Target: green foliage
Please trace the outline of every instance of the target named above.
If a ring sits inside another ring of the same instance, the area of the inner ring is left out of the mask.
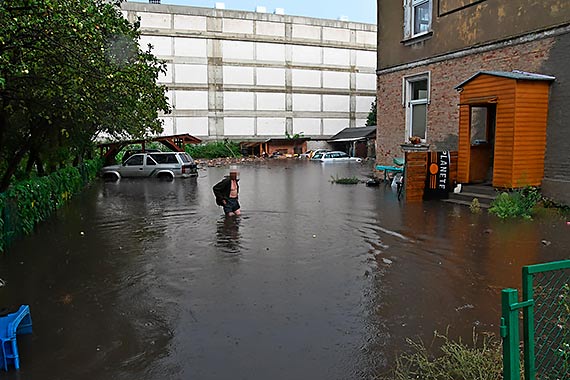
[[[500,342],[487,335],[480,339],[478,335],[474,332],[472,344],[467,344],[461,341],[454,341],[436,332],[434,342],[441,344],[438,356],[429,355],[432,348],[427,347],[421,342],[415,342],[409,339],[407,341],[411,348],[411,352],[402,354],[398,357],[393,375],[388,379],[397,380],[410,380],[414,379],[431,380],[496,380],[502,378],[502,350]]]
[[[90,0],[0,0],[0,23],[2,30],[0,37],[0,77],[3,81],[0,90],[0,191],[4,191],[8,186],[21,161],[26,157],[39,167],[45,165],[51,171],[56,167],[84,157],[97,136],[103,133],[115,137],[141,138],[162,131],[162,125],[158,118],[159,112],[169,112],[165,87],[157,84],[158,75],[165,71],[165,65],[152,55],[150,47],[139,48],[138,24],[132,25],[122,15],[118,6],[122,1]]]
[[[89,160],[76,167],[67,167],[46,176],[15,183],[5,192],[0,194],[0,253],[15,238],[32,232],[35,225],[49,217],[53,211],[59,208],[75,194],[83,189],[89,182],[95,178],[102,165],[101,160]]]
[[[360,181],[357,177],[353,177],[339,178],[338,175],[336,177],[332,176],[331,177],[331,181],[332,183],[341,184],[356,184],[360,183]]]
[[[504,192],[499,195],[492,203],[489,212],[494,214],[503,219],[520,217],[531,220],[534,207],[541,201],[542,197],[537,187],[527,187],[522,189],[514,191],[510,193]]]
[[[474,198],[471,203],[469,207],[470,207],[470,211],[474,214],[478,214],[481,213],[481,206],[479,201],[478,198]]]
[[[186,152],[190,154],[194,159],[199,158],[210,159],[224,157],[239,157],[241,156],[239,144],[232,142],[215,141],[217,142],[211,142],[195,145],[186,145]]]
[[[377,99],[376,99],[372,102],[370,111],[367,117],[367,118],[365,126],[373,126],[377,125]]]

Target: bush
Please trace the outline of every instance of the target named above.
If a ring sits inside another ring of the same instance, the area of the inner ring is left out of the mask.
[[[48,218],[52,212],[68,201],[73,195],[80,191],[91,181],[95,178],[102,165],[101,160],[89,160],[76,167],[66,167],[47,176],[35,178],[15,183],[5,192],[0,194],[0,252],[4,251],[8,244],[17,237],[31,233],[36,224]]]
[[[224,157],[239,157],[241,156],[239,144],[232,142],[228,142],[219,141],[215,142],[210,142],[202,144],[194,145],[186,145],[186,152],[190,154],[194,159],[199,158],[210,159]]]
[[[398,380],[409,380],[413,379],[432,380],[496,380],[502,378],[502,349],[500,341],[495,340],[492,335],[484,335],[482,340],[474,331],[472,344],[466,344],[460,340],[452,341],[445,335],[441,335],[436,332],[434,341],[441,344],[438,356],[430,356],[428,348],[421,342],[407,341],[411,348],[411,352],[400,355],[396,361],[396,366],[392,376],[383,379]]]
[[[528,187],[509,193],[505,192],[501,193],[491,204],[489,211],[494,214],[503,219],[521,217],[528,219],[532,217],[534,207],[541,201],[542,197],[539,191],[536,187]]]

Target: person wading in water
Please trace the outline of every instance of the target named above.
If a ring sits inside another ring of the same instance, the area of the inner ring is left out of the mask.
[[[229,175],[216,184],[213,189],[217,205],[222,206],[226,216],[238,216],[241,214],[239,201],[238,200],[239,187],[238,170],[235,168],[231,168]]]

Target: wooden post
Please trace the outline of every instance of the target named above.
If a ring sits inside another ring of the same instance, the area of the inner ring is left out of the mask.
[[[428,152],[405,152],[405,176],[404,180],[405,192],[405,197],[406,201],[413,202],[423,201],[423,199],[427,174],[427,170]]]

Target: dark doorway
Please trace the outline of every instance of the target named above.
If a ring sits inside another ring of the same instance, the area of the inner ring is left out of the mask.
[[[470,107],[470,143],[471,147],[470,152],[470,174],[469,183],[481,183],[492,182],[493,176],[496,117],[496,104],[484,104]]]

